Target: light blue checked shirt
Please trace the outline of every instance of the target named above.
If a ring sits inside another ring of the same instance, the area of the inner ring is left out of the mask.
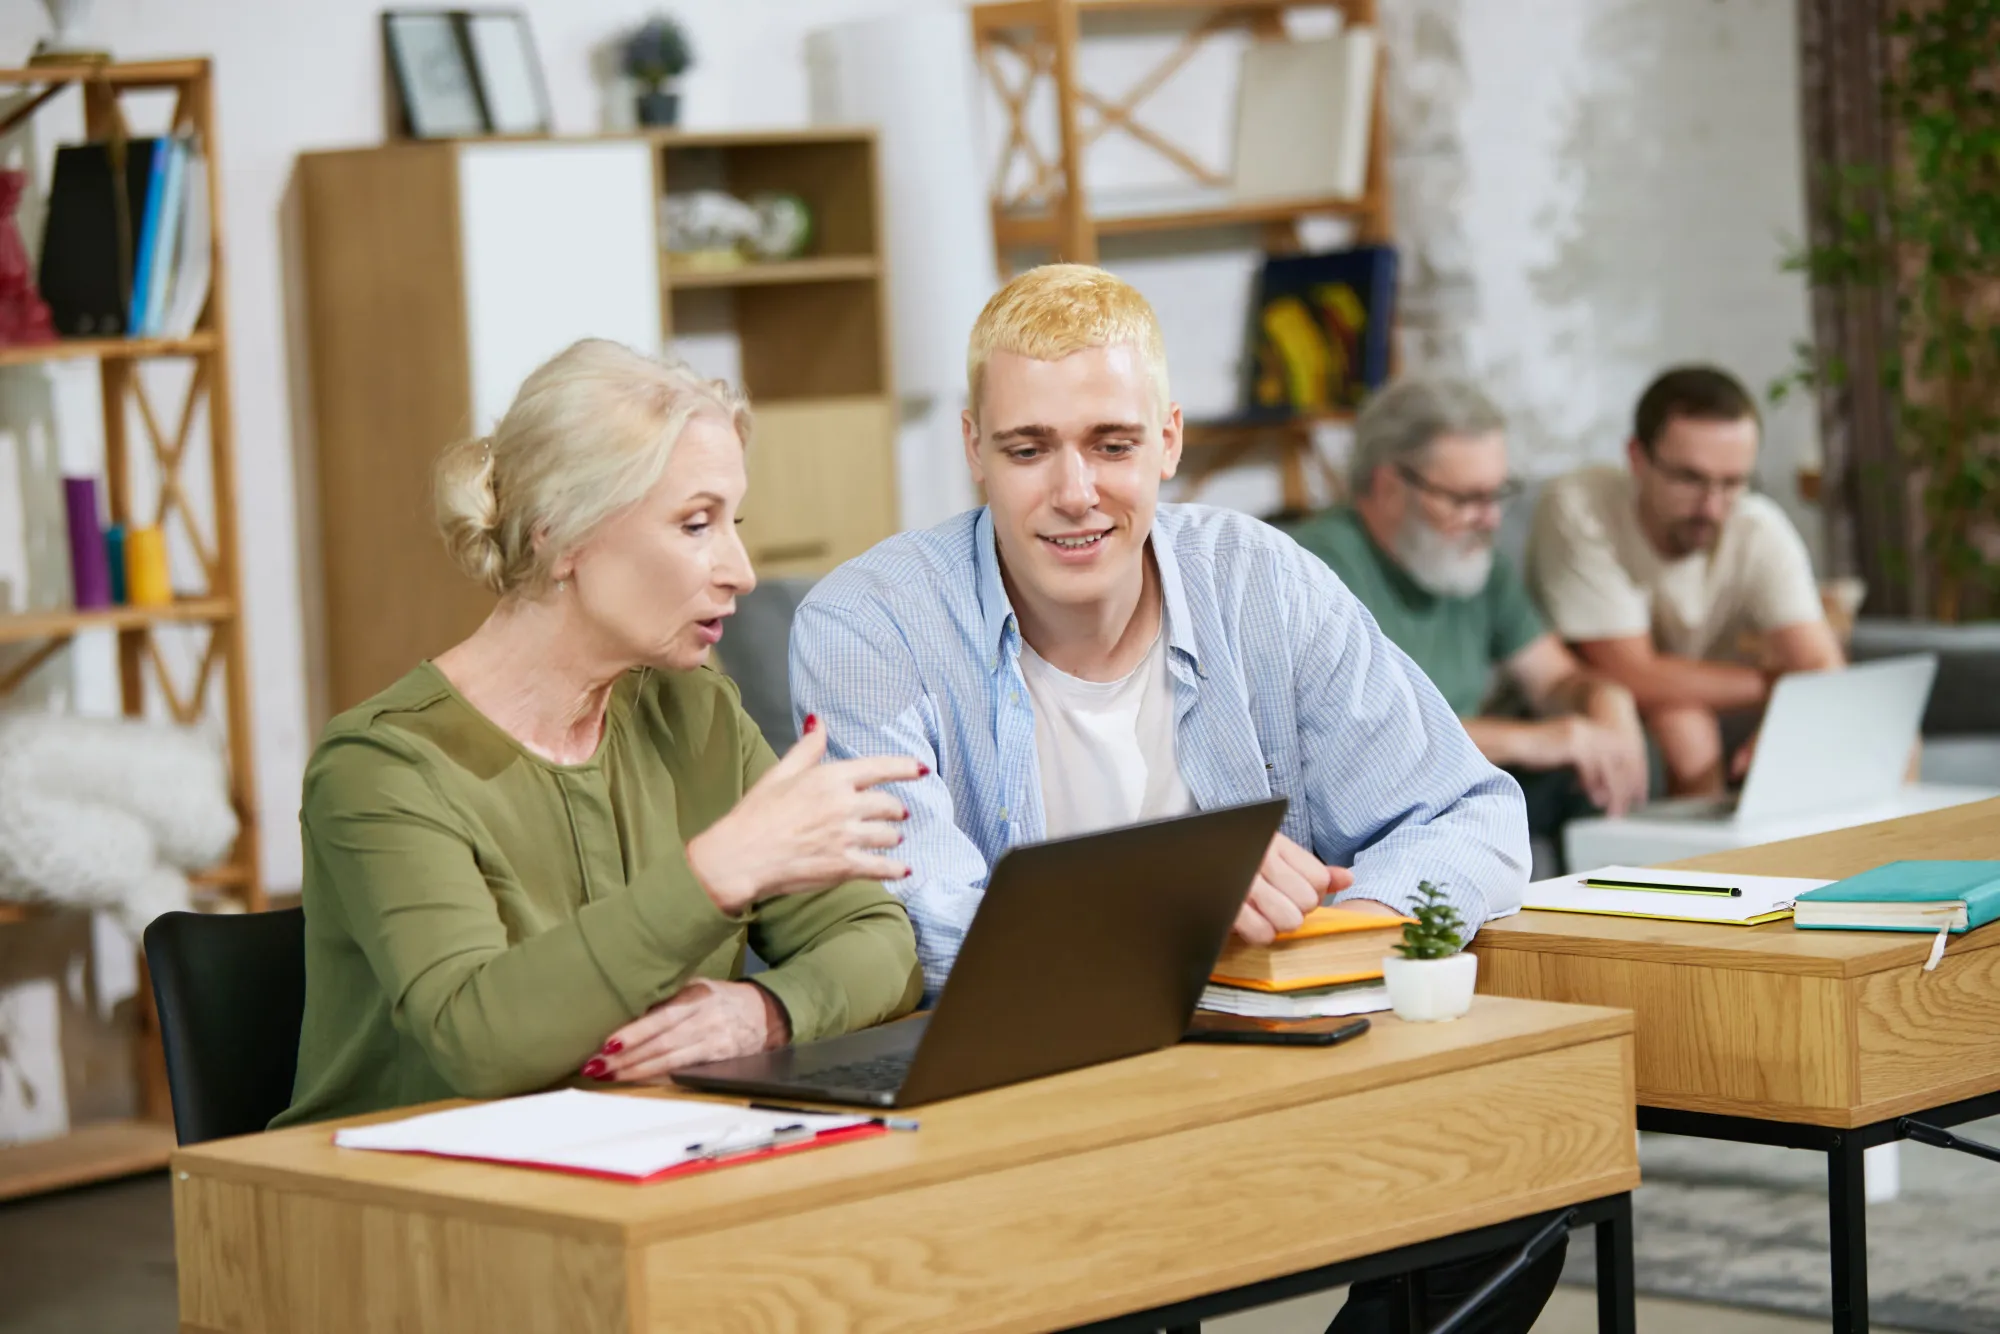
[[[1356,883],[1341,894],[1410,907],[1420,880],[1437,881],[1472,926],[1519,909],[1529,865],[1528,830],[1519,785],[1483,759],[1442,697],[1325,564],[1271,527],[1242,513],[1203,506],[1162,504],[1150,541],[1160,577],[1181,774],[1200,809],[1283,795],[1291,800],[1282,830],[1326,863],[1352,867]],[[825,577],[802,602],[791,631],[790,674],[796,724],[816,712],[835,756],[910,755],[931,766],[932,776],[897,788],[912,811],[901,856],[913,876],[892,886],[911,915],[930,996],[941,988],[981,899],[991,866],[1009,846],[1043,839],[1045,820],[1032,707],[1020,667],[1021,634],[1001,577],[991,517],[983,507],[930,528],[893,537]]]

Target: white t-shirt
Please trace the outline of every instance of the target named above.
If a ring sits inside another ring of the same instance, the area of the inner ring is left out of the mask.
[[[1528,580],[1554,633],[1570,641],[1624,638],[1648,633],[1660,652],[1691,658],[1733,658],[1741,634],[1822,620],[1824,613],[1804,542],[1776,502],[1755,493],[1740,496],[1711,550],[1669,561],[1658,552],[1639,524],[1634,480],[1626,469],[1596,465],[1550,482],[1536,510],[1525,562]]]
[[[1035,714],[1035,738],[1043,792],[1046,836],[1052,839],[1186,813],[1196,808],[1178,768],[1172,685],[1166,667],[1166,636],[1161,634],[1135,669],[1124,678],[1109,682],[1085,681],[1058,670],[1023,643],[1020,663]]]

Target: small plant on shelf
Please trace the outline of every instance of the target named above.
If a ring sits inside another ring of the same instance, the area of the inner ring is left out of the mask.
[[[1461,950],[1465,944],[1464,922],[1456,910],[1443,896],[1443,886],[1426,880],[1419,883],[1420,902],[1413,912],[1415,920],[1403,926],[1403,942],[1394,948],[1404,959],[1431,960],[1448,958]]]
[[[678,121],[679,94],[668,87],[691,67],[695,56],[686,30],[675,18],[657,14],[631,33],[623,40],[621,66],[624,74],[642,87],[635,104],[639,123],[646,126],[672,126]]]

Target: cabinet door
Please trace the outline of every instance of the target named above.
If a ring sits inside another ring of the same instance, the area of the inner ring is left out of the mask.
[[[789,400],[757,406],[748,463],[749,489],[743,511],[743,539],[759,576],[820,574],[897,531],[893,423],[890,401],[875,397]]]
[[[504,143],[461,147],[458,166],[460,229],[474,428],[482,433],[500,419],[524,378],[547,358],[582,337],[603,337],[651,354],[662,347],[662,299],[651,147],[643,141],[587,143]]]

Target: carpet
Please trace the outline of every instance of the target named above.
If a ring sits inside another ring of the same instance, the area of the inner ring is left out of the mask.
[[[1824,1155],[1800,1151],[1649,1134],[1641,1136],[1642,1187],[1634,1196],[1636,1285],[1642,1294],[1748,1306],[1810,1316],[1830,1316]],[[1872,1324],[1932,1334],[1993,1334],[2000,1329],[2000,1165],[1907,1143],[1901,1149],[1901,1190],[1897,1199],[1868,1206],[1870,1308]],[[1575,1233],[1563,1282],[1593,1286],[1595,1273],[1590,1233]],[[1968,1125],[1959,1132],[1988,1143],[2000,1143],[2000,1119]]]

